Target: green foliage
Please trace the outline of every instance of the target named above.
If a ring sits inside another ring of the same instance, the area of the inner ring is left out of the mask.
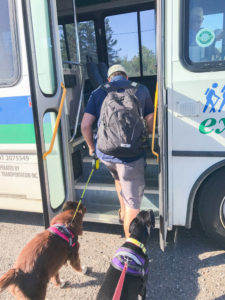
[[[60,45],[61,51],[62,61],[64,61],[68,60],[66,51],[65,40],[63,30],[63,26],[61,25],[59,25],[59,29]]]
[[[96,41],[95,30],[93,21],[87,21],[83,22],[78,23],[79,42],[80,44],[81,62],[86,62],[86,55],[91,56],[94,62],[98,62],[97,52],[96,45]],[[105,24],[106,35],[108,55],[109,59],[109,65],[118,57],[118,50],[113,49],[117,45],[117,40],[113,39],[112,36],[113,33],[111,28],[109,25],[109,21],[110,20],[106,19]],[[75,38],[75,33],[74,24],[66,24],[65,29],[66,27],[66,33],[69,46],[70,60],[77,61],[76,55]],[[68,60],[66,51],[65,36],[64,37],[62,26],[59,27],[60,41],[61,49],[62,53],[62,57],[63,61]]]
[[[96,41],[94,25],[94,22],[92,21],[87,21],[85,22],[80,22],[78,26],[79,39],[80,45],[81,61],[84,62],[86,62],[86,55],[88,55],[92,57],[93,61],[97,62],[98,60],[97,56]]]
[[[117,40],[115,39],[113,39],[113,31],[109,24],[109,18],[107,18],[105,19],[105,23],[106,41],[107,46],[108,60],[109,66],[113,64],[116,60],[117,62],[119,58],[118,53],[121,49],[115,50],[115,47],[117,43]]]
[[[106,39],[107,43],[108,61],[110,66],[115,63],[119,63],[123,65],[127,71],[129,77],[140,76],[140,60],[139,55],[135,55],[130,59],[126,56],[122,57],[118,56],[121,49],[116,49],[117,44],[117,40],[113,38],[113,31],[109,24],[109,19],[107,17],[105,21]],[[80,22],[78,28],[80,45],[81,57],[81,61],[85,63],[86,61],[86,55],[91,56],[94,62],[98,62],[96,43],[95,30],[93,21],[87,21],[85,22]],[[156,75],[156,57],[155,53],[146,46],[142,46],[143,75]],[[67,39],[68,41],[70,53],[70,60],[77,61],[76,54],[74,24],[66,24]],[[63,61],[68,60],[65,43],[65,38],[63,34],[62,26],[59,27],[60,41]]]
[[[154,52],[146,47],[147,46],[142,46],[142,53],[143,71],[143,75],[155,75],[156,73],[156,56]]]
[[[155,75],[156,73],[156,56],[154,52],[146,47],[147,46],[142,46],[142,53],[143,71],[143,75]],[[128,77],[131,77],[140,76],[140,60],[139,56],[135,55],[132,58],[128,60],[128,57],[126,56],[122,58],[118,59],[113,63],[119,63],[123,65],[127,71],[128,75]]]

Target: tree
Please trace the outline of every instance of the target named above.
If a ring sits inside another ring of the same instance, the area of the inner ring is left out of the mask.
[[[154,52],[145,46],[142,46],[142,57],[143,71],[143,75],[155,75],[156,73],[156,56]],[[124,66],[127,71],[129,77],[141,76],[140,75],[140,60],[139,55],[134,55],[129,61],[127,56],[126,56],[121,59],[120,58],[120,63]]]
[[[109,65],[116,63],[120,63],[124,66],[127,71],[129,77],[140,76],[140,59],[139,54],[135,54],[131,59],[128,59],[128,56],[120,57],[119,54],[120,49],[116,49],[117,40],[113,38],[113,31],[109,23],[109,18],[105,18],[106,43],[107,42],[108,59]],[[85,63],[86,61],[86,55],[91,56],[94,62],[98,61],[97,55],[96,42],[94,23],[93,21],[87,21],[83,22],[80,22],[78,26],[79,37],[81,57],[81,61]],[[143,45],[142,50],[143,75],[156,75],[156,56],[154,52],[147,47]],[[76,54],[74,24],[65,24],[70,53],[71,56],[70,59],[77,62]],[[68,60],[66,50],[64,33],[63,35],[62,25],[59,29],[61,48],[63,61]]]
[[[92,58],[94,62],[97,62],[98,60],[97,56],[96,41],[95,33],[94,22],[92,21],[86,21],[84,22],[80,22],[78,25],[79,40],[80,46],[81,60],[82,62],[86,62],[86,55],[88,55]]]
[[[96,45],[96,41],[95,30],[93,21],[86,21],[78,23],[78,30],[80,47],[81,59],[82,62],[86,62],[86,55],[88,55],[92,58],[94,62],[98,61]],[[112,64],[114,60],[118,59],[118,51],[120,50],[115,50],[115,46],[118,40],[113,39],[113,32],[109,24],[109,19],[106,18],[105,22],[105,26],[107,45],[109,64]],[[66,30],[66,34],[69,46],[70,60],[77,61],[76,55],[75,38],[75,33],[74,24],[66,24],[65,26]],[[65,38],[62,25],[60,25],[59,29],[60,41],[62,56],[63,61],[68,60],[66,49]]]
[[[142,46],[142,55],[143,71],[143,75],[155,75],[156,73],[156,56],[154,52],[146,47],[147,46]]]
[[[59,31],[60,45],[61,51],[62,61],[64,61],[68,60],[67,54],[66,51],[65,39],[63,30],[63,26],[61,25],[59,25]]]
[[[117,40],[115,39],[113,39],[113,31],[109,24],[109,18],[106,18],[105,20],[105,24],[106,42],[107,46],[108,60],[109,66],[113,64],[118,61],[119,58],[118,53],[121,49],[115,50],[115,47],[117,43]]]

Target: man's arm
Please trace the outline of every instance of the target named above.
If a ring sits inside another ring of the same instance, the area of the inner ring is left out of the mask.
[[[152,113],[148,114],[148,115],[144,117],[146,122],[148,133],[152,133],[153,127],[153,125],[154,113]]]
[[[93,138],[93,131],[92,126],[96,118],[94,115],[88,113],[84,113],[83,118],[81,124],[81,128],[82,134],[88,146],[89,150],[89,155],[92,155],[95,150],[95,148]]]

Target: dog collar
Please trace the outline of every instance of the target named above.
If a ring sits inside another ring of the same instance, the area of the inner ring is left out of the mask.
[[[54,225],[49,227],[48,230],[49,231],[54,235],[56,235],[63,239],[69,243],[70,247],[74,247],[78,239],[78,237],[73,234],[65,225],[61,224],[54,224]]]
[[[131,242],[130,243],[134,244],[140,248],[141,248],[143,253],[146,254],[146,249],[144,245],[144,244],[141,243],[137,240],[133,238],[129,238],[125,241],[127,242]]]

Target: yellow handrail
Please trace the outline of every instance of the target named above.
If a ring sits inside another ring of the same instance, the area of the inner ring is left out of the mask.
[[[153,124],[152,141],[152,152],[157,158],[157,162],[159,162],[159,155],[158,153],[154,151],[155,142],[155,138],[156,122],[157,111],[158,103],[158,83],[157,81],[155,94],[154,107],[154,113]]]
[[[62,96],[57,117],[56,120],[53,134],[49,149],[49,150],[44,153],[43,155],[43,159],[46,160],[47,155],[49,155],[52,151],[54,144],[56,135],[58,130],[59,124],[60,121],[63,108],[63,106],[66,94],[66,89],[63,83],[61,83],[61,86],[63,90]]]

